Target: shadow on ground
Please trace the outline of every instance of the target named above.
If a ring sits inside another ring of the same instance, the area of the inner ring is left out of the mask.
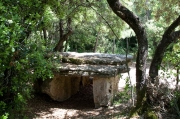
[[[76,119],[74,118],[82,119],[86,118],[93,119],[91,118],[100,119],[104,118],[102,119],[112,118],[117,117],[115,118],[120,118],[120,115],[124,115],[125,113],[122,112],[127,112],[128,109],[127,106],[123,105],[118,105],[110,107],[103,107],[96,109],[94,108],[93,95],[92,91],[92,87],[86,87],[75,95],[73,96],[69,99],[63,102],[60,102],[54,101],[48,96],[44,94],[35,94],[33,99],[32,97],[32,99],[28,101],[28,106],[27,117],[31,119],[34,118],[44,118],[63,119]]]

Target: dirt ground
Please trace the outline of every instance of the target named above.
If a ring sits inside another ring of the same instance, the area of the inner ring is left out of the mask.
[[[63,102],[60,102],[54,101],[44,94],[35,94],[34,98],[28,101],[28,110],[26,114],[27,117],[31,119],[125,119],[129,113],[131,104],[127,102],[126,102],[119,104],[114,105],[110,107],[103,107],[96,109],[94,107],[93,98],[92,87],[90,84],[88,87],[82,88],[80,92],[73,96],[69,99]],[[128,77],[128,73],[124,73],[120,79],[119,86],[119,91],[123,91],[124,86],[126,81],[124,80]],[[130,76],[132,84],[135,85],[135,68],[133,64],[130,68],[131,68],[130,72]],[[167,117],[165,113],[166,119],[173,119],[172,117]],[[135,117],[131,119],[142,119],[139,117]],[[161,118],[164,119],[165,119],[165,118]]]
[[[103,107],[96,109],[94,107],[93,99],[92,95],[86,95],[78,93],[66,101],[62,102],[57,102],[52,100],[46,95],[35,95],[35,97],[28,102],[28,106],[29,108],[27,114],[28,117],[32,119],[32,118],[43,119],[47,119],[45,118],[52,119],[94,119],[98,119],[117,118],[121,118],[121,119],[125,118],[126,112],[127,114],[128,109],[127,105],[123,104],[119,105],[115,105],[111,107]]]

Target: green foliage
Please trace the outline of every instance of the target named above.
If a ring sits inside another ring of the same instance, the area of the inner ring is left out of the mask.
[[[166,52],[164,57],[163,60],[163,64],[161,68],[165,71],[166,71],[165,74],[169,78],[170,78],[174,77],[176,80],[176,84],[180,83],[179,82],[179,72],[178,72],[180,68],[179,64],[180,62],[180,54],[179,41],[177,42],[172,44],[168,47],[168,51]],[[172,95],[172,98],[170,104],[174,111],[178,116],[179,118],[180,116],[180,105],[179,101],[180,97],[180,94],[178,90],[175,90]],[[168,72],[169,69],[171,69],[171,71],[172,72]],[[172,71],[172,70],[176,70],[176,72],[174,71]]]
[[[0,115],[0,119],[8,119],[8,115],[10,114],[6,113],[4,114],[1,116]]]
[[[70,37],[70,38],[67,42],[67,51],[88,52],[93,52],[95,48],[97,53],[98,52],[107,53],[112,53],[113,48],[116,45],[112,42],[115,38],[117,43],[119,38],[120,40],[121,34],[122,36],[121,31],[124,27],[123,23],[119,18],[114,15],[108,7],[108,6],[105,0],[104,0],[100,2],[91,1],[87,2],[77,3],[80,1],[77,1],[76,5],[72,4],[75,6],[77,5],[77,6],[74,10],[70,8],[71,17],[73,22],[72,25],[73,29],[73,33]],[[122,49],[117,47],[113,49],[119,53],[119,49]],[[97,46],[95,45],[97,42]],[[114,36],[116,35],[117,37]]]
[[[173,95],[171,96],[173,96],[171,100],[170,104],[174,111],[178,116],[179,118],[180,116],[180,94],[178,90],[177,90],[175,91],[174,91]]]
[[[163,33],[170,24],[171,23],[176,19],[179,14],[180,11],[179,10],[180,5],[178,0],[170,0],[166,1],[162,0],[157,1],[151,0],[140,0],[138,1],[131,1],[134,3],[132,7],[132,8],[139,17],[142,23],[145,24],[145,28],[146,28],[149,47],[148,52],[149,50],[148,56],[149,54],[149,59],[151,59],[158,44],[162,38]],[[167,4],[168,2],[172,4]]]
[[[131,94],[135,92],[133,90],[134,88],[130,83],[130,79],[128,77],[124,80],[126,80],[126,84],[123,91],[119,92],[116,96],[114,100],[114,104],[127,103],[128,102],[129,104],[130,99],[132,99],[133,94]]]
[[[47,6],[46,7],[46,8],[43,14],[43,25],[45,26],[42,26],[48,28],[46,29],[53,28],[51,27],[53,23],[58,21],[58,16],[52,11],[51,7]]]
[[[149,109],[146,113],[145,111],[144,118],[147,119],[158,119],[158,118],[157,114],[153,111],[149,111]]]
[[[152,57],[157,46],[162,37],[163,32],[164,30],[164,26],[162,25],[164,25],[161,21],[157,22],[159,21],[155,22],[154,20],[149,20],[145,23],[146,27],[145,25],[147,32],[147,34],[149,46],[148,51],[149,59],[152,59]]]
[[[166,51],[165,55],[163,59],[163,63],[169,65],[167,66],[171,66],[173,70],[174,69],[179,69],[180,67],[179,66],[180,60],[179,62],[180,56],[180,51],[179,42],[175,43],[174,43],[169,46],[167,52]]]
[[[26,100],[30,98],[31,97],[31,93],[33,89],[33,83],[36,79],[40,78],[44,79],[52,77],[52,73],[51,71],[52,67],[51,62],[44,58],[44,52],[46,51],[39,50],[43,48],[39,47],[40,49],[33,48],[38,46],[36,46],[36,44],[32,43],[34,44],[29,44],[25,47],[21,47],[21,49],[19,52],[19,57],[15,61],[9,62],[13,64],[8,69],[10,74],[7,76],[7,80],[5,79],[3,80],[5,80],[7,84],[0,84],[3,85],[3,88],[1,88],[1,92],[3,100],[0,104],[3,105],[4,109],[4,111],[2,110],[0,110],[4,112],[8,111],[9,111],[10,117],[13,116],[20,116],[21,114],[21,112],[26,104]],[[4,95],[9,92],[12,96],[8,97]],[[5,98],[10,98],[9,101],[5,101],[8,100]],[[9,82],[6,81],[9,80]],[[17,115],[12,115],[15,114]],[[10,104],[9,102],[10,100]]]
[[[156,2],[156,7],[154,7],[154,14],[157,19],[163,19],[164,22],[170,24],[176,17],[176,16],[180,14],[180,5],[179,0],[167,0],[166,2],[162,0]],[[167,2],[171,3],[172,4],[167,4]]]
[[[33,91],[33,82],[38,78],[46,79],[53,76],[51,71],[52,67],[50,60],[44,58],[45,50],[43,44],[37,44],[36,40],[37,41],[42,41],[42,39],[35,37],[33,40],[29,38],[30,34],[38,35],[34,33],[36,33],[40,24],[41,20],[41,16],[44,10],[42,9],[43,7],[42,2],[37,0],[33,1],[26,0],[24,1],[13,1],[5,0],[0,2],[0,10],[1,14],[0,21],[0,62],[0,103],[0,118],[6,119],[7,118],[22,118],[23,114],[22,112],[25,108],[27,99],[28,99],[32,96],[31,92]]]
[[[87,29],[86,33],[84,30],[80,29],[75,31],[74,30],[74,35],[71,36],[68,42],[69,46],[69,50],[68,48],[69,51],[86,52],[93,52],[94,44],[95,44],[94,42],[96,41],[94,41],[96,37],[94,36],[93,35],[92,30]]]

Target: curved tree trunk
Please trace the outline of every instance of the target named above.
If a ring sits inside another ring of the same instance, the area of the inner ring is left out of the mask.
[[[72,34],[71,23],[71,18],[68,18],[67,23],[67,29],[68,29],[67,33],[64,34],[63,24],[63,20],[61,19],[59,23],[59,31],[60,35],[59,36],[59,40],[57,44],[54,49],[54,51],[58,51],[62,52],[64,47],[63,48],[63,43],[68,40],[68,37]]]
[[[109,5],[115,14],[127,23],[134,31],[138,40],[138,47],[136,63],[136,87],[137,99],[137,103],[136,105],[137,109],[141,107],[145,98],[145,92],[146,85],[145,87],[146,73],[146,63],[148,51],[148,43],[147,39],[146,32],[143,26],[140,22],[138,17],[125,7],[118,1],[120,0],[107,0],[109,4]]]
[[[180,35],[180,31],[174,31],[177,26],[180,25],[180,15],[168,28],[164,33],[162,37],[162,39],[156,49],[155,52],[153,59],[151,63],[150,69],[149,72],[149,76],[151,77],[152,81],[153,84],[155,77],[159,76],[158,75],[158,71],[160,67],[164,54],[166,50],[169,45],[177,40],[178,37],[179,39]]]

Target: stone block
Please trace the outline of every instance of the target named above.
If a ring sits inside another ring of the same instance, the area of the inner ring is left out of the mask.
[[[55,73],[54,78],[50,79],[44,81],[41,88],[42,92],[47,94],[54,100],[58,101],[62,101],[66,100],[79,91],[79,87],[81,79],[81,76],[73,76],[61,75],[57,73]]]
[[[117,88],[119,79],[118,77],[120,76],[115,76],[117,77],[94,77],[93,82],[93,90],[94,100],[95,108],[98,108],[102,106],[108,106],[112,105],[114,96],[117,91],[118,87]]]

